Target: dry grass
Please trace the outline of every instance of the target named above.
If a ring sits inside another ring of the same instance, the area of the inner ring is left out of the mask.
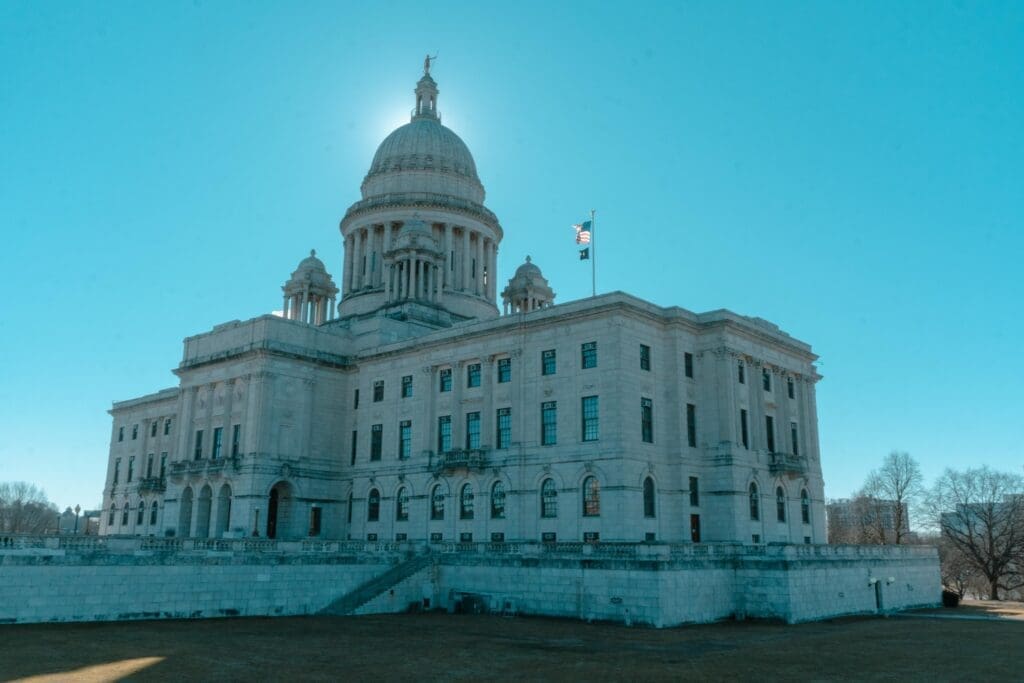
[[[656,630],[551,619],[425,614],[339,618],[270,618],[0,626],[0,680],[49,675],[42,680],[114,680],[128,675],[134,680],[204,680],[527,679],[565,680],[569,679],[828,680],[1008,680],[1019,679],[1024,666],[1024,623],[1013,620],[911,619],[854,618],[794,626],[748,622]]]

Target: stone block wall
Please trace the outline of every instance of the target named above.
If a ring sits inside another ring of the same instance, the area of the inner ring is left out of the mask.
[[[733,618],[767,618],[793,623],[853,614],[875,613],[939,604],[941,590],[936,550],[916,547],[685,545],[653,544],[439,544],[435,545],[308,542],[110,539],[61,548],[56,536],[43,543],[19,542],[0,548],[0,623],[313,614],[393,568],[400,561],[424,552],[430,560],[424,568],[390,586],[381,585],[379,593],[355,610],[355,614],[398,613],[429,598],[431,608],[450,609],[467,594],[479,597],[491,610],[665,627]]]

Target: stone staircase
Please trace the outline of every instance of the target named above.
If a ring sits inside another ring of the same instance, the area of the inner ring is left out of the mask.
[[[337,599],[321,610],[318,614],[339,616],[353,614],[358,608],[430,565],[434,558],[429,555],[417,555],[398,564],[379,576],[361,585],[352,591]]]

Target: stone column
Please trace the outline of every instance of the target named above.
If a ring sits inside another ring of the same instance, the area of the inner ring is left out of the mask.
[[[490,241],[489,275],[491,286],[489,296],[489,300],[494,301],[497,297],[497,267],[496,263],[497,253],[497,243],[494,241]]]
[[[385,290],[385,302],[390,304],[392,289],[392,267],[390,263],[385,264],[384,275],[385,280],[384,284]]]
[[[303,289],[300,308],[300,315],[299,319],[303,322],[309,322],[308,317],[308,295],[309,297],[308,286]]]
[[[470,252],[470,234],[468,228],[462,227],[462,277],[459,289],[465,292],[470,290],[471,259]]]
[[[404,262],[405,273],[404,276],[404,299],[410,299],[410,288],[412,284],[412,258],[406,258]]]
[[[333,320],[335,317],[335,309],[336,301],[333,295],[329,300],[329,313],[328,320]]]
[[[283,299],[282,313],[282,317],[288,319],[288,304],[289,298],[286,294]]]
[[[384,223],[384,242],[383,251],[386,252],[390,251],[392,242],[392,222],[388,221]]]
[[[350,233],[344,240],[344,267],[342,281],[342,297],[348,295],[350,288],[350,284],[352,276],[353,266],[353,239]]]
[[[484,293],[483,285],[484,279],[483,275],[484,271],[484,238],[482,233],[477,233],[476,256],[476,274],[474,286],[474,293],[481,297]]]
[[[451,223],[443,223],[444,234],[443,238],[444,258],[442,264],[443,269],[442,280],[442,284],[444,288],[452,289],[452,284],[451,279],[452,273],[451,254],[452,246]]]

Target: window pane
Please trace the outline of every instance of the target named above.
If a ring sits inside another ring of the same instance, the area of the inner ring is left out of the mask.
[[[555,350],[547,350],[542,352],[542,375],[552,375],[556,373],[556,354]]]
[[[497,410],[496,441],[496,448],[501,449],[508,448],[510,443],[511,429],[511,421],[510,408],[502,408]]]
[[[557,402],[546,402],[542,404],[542,428],[541,441],[542,445],[554,445],[557,441]]]
[[[598,396],[582,397],[582,441],[594,441],[599,439],[599,417]]]
[[[557,489],[553,479],[546,479],[543,483],[541,489],[541,516],[545,518],[553,518],[557,517]]]
[[[593,341],[582,344],[581,349],[581,367],[584,369],[593,368],[597,366],[597,341]]]
[[[595,477],[591,476],[584,480],[583,489],[583,516],[598,516],[600,513],[600,489],[598,481]]]

